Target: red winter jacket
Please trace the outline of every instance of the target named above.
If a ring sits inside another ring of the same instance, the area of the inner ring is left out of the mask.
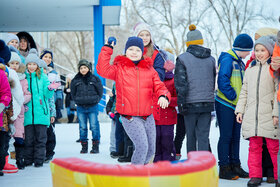
[[[177,112],[175,108],[177,105],[177,96],[175,87],[174,82],[174,78],[172,79],[166,80],[164,81],[165,85],[171,94],[171,98],[169,106],[165,109],[160,108],[158,104],[156,108],[153,113],[154,114],[155,120],[156,125],[170,125],[177,124]]]
[[[116,84],[116,90],[117,96],[116,105],[116,109],[119,113],[123,115],[136,116],[148,116],[152,114],[153,110],[152,106],[153,102],[152,96],[155,92],[158,97],[162,95],[166,96],[170,102],[171,96],[163,82],[161,82],[157,73],[154,69],[152,61],[149,57],[142,60],[136,65],[129,59],[126,57],[121,55],[116,57],[114,60],[114,64],[110,66],[110,59],[113,52],[112,48],[105,46],[103,46],[100,52],[96,69],[98,74],[103,77],[109,79],[115,80]]]

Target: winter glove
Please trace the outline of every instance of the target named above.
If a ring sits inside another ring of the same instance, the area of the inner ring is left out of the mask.
[[[16,130],[14,124],[9,124],[9,131],[11,136],[13,136],[15,134]]]
[[[59,82],[52,82],[48,87],[49,90],[53,90],[59,88],[57,87],[61,86],[61,83]]]
[[[0,103],[0,113],[2,113],[5,108],[5,105],[2,103]]]
[[[115,114],[111,112],[108,113],[108,114],[111,119],[114,120]]]

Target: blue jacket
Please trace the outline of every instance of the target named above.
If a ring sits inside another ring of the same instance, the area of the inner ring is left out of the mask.
[[[230,50],[227,52],[222,52],[218,60],[219,71],[218,76],[217,85],[218,83],[218,89],[217,93],[216,100],[225,105],[230,107],[234,110],[237,103],[239,94],[241,90],[243,79],[243,75],[245,70],[245,66],[243,62],[240,57],[237,56],[234,50]]]

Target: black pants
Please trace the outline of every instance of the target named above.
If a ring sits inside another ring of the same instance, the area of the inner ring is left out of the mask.
[[[8,133],[4,131],[0,131],[0,171],[2,171],[4,167],[5,163],[5,159],[6,155],[5,146],[6,140],[5,140],[7,136]]]
[[[5,157],[9,155],[8,151],[9,149],[9,143],[11,139],[11,137],[8,132],[6,133],[5,134],[6,137],[5,138],[4,149],[5,153]]]
[[[53,157],[55,153],[54,151],[56,144],[55,128],[55,123],[52,123],[47,129],[47,135],[46,150],[46,158],[48,158]]]
[[[184,116],[180,114],[179,115],[178,113],[177,118],[176,133],[174,141],[175,146],[176,154],[181,154],[181,148],[186,134],[184,120]]]
[[[40,164],[44,162],[45,158],[46,149],[47,135],[47,126],[45,125],[28,125],[24,127],[25,133],[25,148],[24,155],[25,163],[28,164],[36,163]]]

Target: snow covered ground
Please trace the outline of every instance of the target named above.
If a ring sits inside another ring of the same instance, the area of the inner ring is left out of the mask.
[[[56,130],[57,142],[55,158],[76,157],[94,162],[97,162],[111,164],[119,164],[116,159],[112,159],[109,155],[109,144],[110,128],[111,124],[107,121],[103,122],[100,122],[101,136],[100,153],[95,155],[91,154],[83,154],[83,155],[79,153],[81,148],[80,144],[75,142],[78,138],[78,124],[56,124]],[[52,187],[52,179],[49,164],[44,164],[43,168],[27,167],[26,169],[22,170],[15,174],[5,174],[4,177],[0,177],[0,187],[40,187]],[[219,130],[215,126],[215,121],[212,121],[210,136],[211,146],[213,153],[217,159],[217,145],[219,134]],[[248,172],[247,160],[248,154],[248,141],[241,139],[240,155],[241,157],[242,167]],[[248,179],[239,179],[235,181],[221,180],[220,179],[219,184],[220,187],[246,187]],[[186,159],[186,151],[185,140],[182,150],[182,159]],[[275,185],[271,184],[268,184],[264,182],[261,186],[264,187],[271,187]],[[11,159],[10,163],[15,163],[15,161]]]

